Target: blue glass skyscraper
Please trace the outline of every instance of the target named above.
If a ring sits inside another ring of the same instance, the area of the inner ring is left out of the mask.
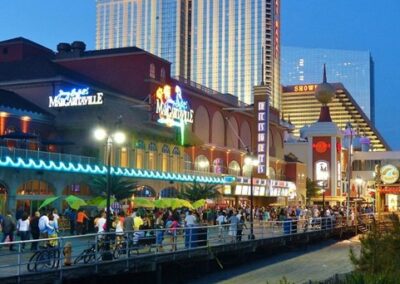
[[[282,46],[281,69],[281,79],[282,85],[313,84],[321,81],[321,74],[324,63],[327,67],[327,77],[329,82],[339,82],[343,84],[360,107],[371,121],[374,122],[375,111],[374,110],[374,64],[370,52],[366,51],[337,50],[331,49],[308,48],[296,47],[288,47]]]

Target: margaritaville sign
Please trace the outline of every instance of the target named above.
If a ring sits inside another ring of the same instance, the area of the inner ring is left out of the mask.
[[[155,99],[155,112],[158,117],[157,121],[170,127],[179,127],[181,130],[181,142],[183,145],[184,137],[184,129],[185,125],[189,123],[193,123],[194,112],[189,106],[188,101],[183,99],[182,95],[182,91],[180,87],[176,85],[173,89],[170,85],[164,85],[166,86],[160,87],[156,90]]]
[[[60,89],[57,95],[49,97],[49,108],[64,107],[74,107],[78,106],[97,105],[103,104],[103,92],[91,92],[89,87],[86,88],[74,88],[70,90],[66,90]]]

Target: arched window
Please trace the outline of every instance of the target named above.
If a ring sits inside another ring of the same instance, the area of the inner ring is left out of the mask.
[[[224,162],[222,158],[216,158],[213,162],[213,172],[219,174],[225,173],[224,172]]]
[[[121,147],[120,152],[120,167],[128,167],[129,165],[128,151],[126,147]]]
[[[134,197],[155,197],[156,195],[156,194],[155,190],[151,187],[146,185],[142,185],[142,186],[137,187],[133,192]]]
[[[17,190],[17,194],[20,195],[52,195],[54,194],[54,190],[47,182],[39,180],[30,180],[21,185]]]
[[[135,145],[136,151],[136,168],[140,169],[144,167],[144,155],[145,145],[143,141],[141,140],[137,140]]]
[[[229,163],[229,167],[228,172],[229,174],[239,176],[240,174],[240,166],[238,162],[234,160]]]
[[[160,74],[160,78],[161,82],[165,82],[166,78],[166,73],[165,68],[161,68]]]
[[[168,171],[169,163],[169,161],[170,149],[168,145],[163,145],[162,150],[162,171]]]
[[[209,172],[210,170],[210,164],[208,159],[203,155],[200,155],[196,157],[195,162],[195,171],[205,172]]]
[[[153,170],[155,170],[157,166],[157,146],[155,143],[151,142],[148,147],[149,152],[148,153],[148,169]]]
[[[173,186],[165,188],[160,191],[160,197],[163,198],[176,198],[178,195],[178,190],[174,187]]]
[[[149,73],[149,77],[153,79],[157,78],[156,77],[156,73],[155,66],[152,62],[150,65]]]
[[[251,176],[251,171],[252,173],[253,166],[251,165],[244,164],[243,167],[243,171],[242,175],[247,177]]]
[[[192,170],[192,161],[190,155],[189,155],[186,153],[184,153],[184,169],[186,170],[190,170],[188,171]]]
[[[173,150],[173,155],[175,155],[179,156],[180,154],[180,149],[178,147],[174,147]]]
[[[90,190],[88,185],[83,183],[76,183],[74,184],[70,184],[65,187],[62,194],[65,195],[77,195],[90,196],[91,194]]]
[[[174,147],[172,153],[173,153],[172,160],[172,171],[175,172],[179,172],[180,168],[180,149],[178,147]]]

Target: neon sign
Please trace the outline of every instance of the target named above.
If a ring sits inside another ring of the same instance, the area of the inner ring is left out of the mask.
[[[155,112],[158,116],[158,122],[166,125],[169,127],[179,127],[181,131],[181,144],[184,145],[184,129],[185,125],[189,123],[193,123],[194,112],[189,106],[188,102],[182,98],[182,92],[180,86],[175,86],[174,93],[173,95],[172,90],[172,86],[167,85],[158,88],[155,95],[156,101]]]
[[[257,153],[259,164],[257,170],[258,174],[265,174],[266,172],[266,144],[267,137],[266,133],[268,120],[267,122],[267,113],[266,111],[268,107],[266,101],[259,101],[257,104],[257,140]]]
[[[98,105],[103,104],[103,92],[98,92],[94,94],[90,95],[89,87],[85,88],[80,88],[82,89],[74,88],[69,91],[65,91],[60,89],[57,95],[53,97],[49,95],[49,108],[62,107],[87,106],[85,105]]]

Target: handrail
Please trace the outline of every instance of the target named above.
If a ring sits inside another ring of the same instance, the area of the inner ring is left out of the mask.
[[[3,248],[0,252],[0,277],[19,276],[31,273],[41,273],[40,267],[44,271],[65,269],[64,263],[69,256],[64,256],[62,252],[66,244],[70,243],[72,247],[71,257],[73,266],[87,265],[93,265],[94,269],[98,269],[98,263],[107,260],[119,260],[123,259],[127,261],[127,265],[136,258],[152,254],[176,253],[195,249],[225,245],[233,245],[243,242],[250,242],[250,223],[246,221],[241,234],[236,225],[229,224],[208,226],[199,225],[188,227],[178,227],[175,231],[170,228],[129,231],[122,234],[113,232],[107,233],[96,233],[77,236],[61,236],[55,239],[50,238],[37,240],[17,241],[10,243],[0,243]],[[268,221],[254,222],[253,229],[255,241],[307,233],[311,231],[331,231],[335,228],[343,226],[342,221],[331,217],[304,219],[290,219],[283,221]],[[30,251],[31,243],[38,243],[38,247],[56,239],[58,245],[51,250],[41,249],[35,255],[42,253],[41,257],[34,257],[34,252]],[[104,243],[110,241],[110,250],[107,257]],[[4,247],[12,245],[18,250],[7,252]],[[54,262],[49,261],[50,256],[55,257]],[[78,255],[87,254],[79,260]]]

